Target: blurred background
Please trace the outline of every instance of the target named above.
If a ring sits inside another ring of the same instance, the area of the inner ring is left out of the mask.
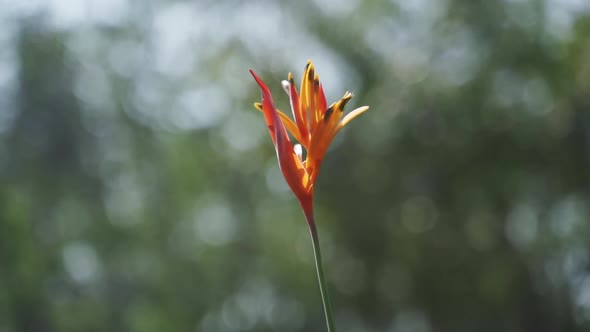
[[[340,132],[324,162],[316,189],[316,210],[338,331],[440,332],[455,331],[590,331],[590,2],[583,0],[514,0],[492,1],[452,0],[330,0],[278,1],[0,0],[0,331],[325,331],[325,326],[307,226],[296,200],[283,181],[262,115],[251,106],[261,96],[247,69],[254,68],[268,84],[282,110],[290,108],[279,83],[291,70],[298,83],[307,59],[313,59],[331,103],[349,89],[356,95],[348,109],[364,105],[372,108]]]

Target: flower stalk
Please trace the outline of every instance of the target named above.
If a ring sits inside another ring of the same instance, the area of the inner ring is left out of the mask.
[[[335,326],[333,316],[333,312],[327,286],[326,279],[323,267],[319,236],[312,211],[304,214],[308,223],[311,236],[316,268],[320,290],[324,311],[328,332],[335,332]]]

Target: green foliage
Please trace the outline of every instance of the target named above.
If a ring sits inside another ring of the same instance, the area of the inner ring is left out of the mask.
[[[302,1],[294,2],[158,2],[151,6],[133,2],[82,2],[76,7],[10,5],[0,16],[0,64],[0,331],[320,331],[325,329],[309,234],[301,211],[281,176],[262,117],[251,105],[260,95],[246,69],[255,68],[274,92],[279,109],[289,109],[279,83],[292,70],[297,81],[308,57],[313,59],[331,102],[348,89],[356,93],[349,108],[367,104],[372,108],[347,127],[325,159],[316,189],[317,218],[338,331],[588,331],[590,321],[590,8],[581,1],[347,1],[339,2]]]

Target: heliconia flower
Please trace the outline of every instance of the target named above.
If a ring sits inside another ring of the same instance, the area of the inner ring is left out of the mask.
[[[322,85],[310,59],[305,68],[301,83],[300,96],[295,86],[293,76],[290,72],[287,80],[282,82],[283,87],[289,98],[293,119],[276,108],[271,94],[267,86],[254,71],[249,70],[260,87],[262,95],[262,102],[253,104],[257,109],[263,112],[276,152],[280,168],[288,185],[299,201],[306,215],[313,215],[312,206],[314,187],[322,162],[331,142],[338,132],[353,119],[368,110],[368,106],[360,107],[343,116],[345,106],[353,97],[352,93],[346,92],[340,100],[328,106]],[[297,140],[298,144],[293,145],[287,131]],[[306,149],[306,159],[303,158],[303,149]]]

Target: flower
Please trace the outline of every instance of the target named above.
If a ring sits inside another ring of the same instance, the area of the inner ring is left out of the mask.
[[[368,110],[368,106],[360,107],[343,116],[345,106],[353,96],[351,92],[346,92],[342,98],[328,107],[322,85],[310,59],[304,69],[299,96],[293,77],[290,72],[287,80],[282,82],[283,87],[289,98],[293,119],[276,108],[271,94],[267,86],[253,70],[249,70],[261,89],[262,102],[253,104],[264,115],[277,155],[279,166],[287,183],[299,201],[306,215],[312,214],[312,206],[314,186],[322,162],[330,144],[337,133],[353,119]],[[300,143],[293,145],[287,131]],[[307,153],[303,160],[303,148]]]

